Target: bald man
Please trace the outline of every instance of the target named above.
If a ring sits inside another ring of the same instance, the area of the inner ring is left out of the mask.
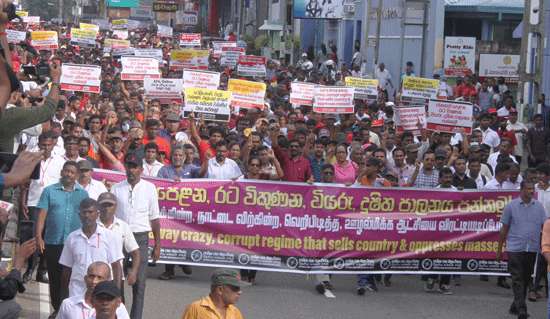
[[[62,304],[56,318],[59,319],[68,319],[81,318],[85,319],[94,318],[95,314],[95,310],[92,306],[92,294],[96,285],[102,282],[111,280],[111,271],[109,265],[104,262],[94,262],[87,268],[87,273],[84,278],[86,285],[86,291],[84,295],[75,296],[65,299]],[[122,302],[116,311],[117,319],[130,319],[127,311]]]

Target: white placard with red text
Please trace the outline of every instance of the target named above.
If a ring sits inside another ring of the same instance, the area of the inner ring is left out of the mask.
[[[265,78],[266,74],[266,63],[267,61],[266,57],[261,56],[245,55],[241,55],[239,58],[237,68],[238,75],[242,76],[251,77],[260,77]]]
[[[292,82],[291,84],[290,103],[292,104],[313,106],[313,100],[315,92],[315,84],[302,82]]]
[[[76,91],[90,93],[100,93],[101,77],[101,67],[93,65],[69,64],[62,64],[62,75],[60,81],[60,89],[67,91]]]
[[[427,124],[427,128],[431,130],[450,133],[458,133],[471,134],[473,123],[473,105],[470,103],[450,101],[448,100],[435,100],[431,99],[428,105]]]
[[[354,106],[353,102],[354,98],[354,88],[350,87],[324,86],[315,86],[315,94],[313,104],[313,111],[319,113],[354,113]]]
[[[216,58],[220,58],[221,55],[224,47],[237,47],[237,43],[235,42],[217,41],[213,41],[212,44],[213,52],[213,56]]]
[[[200,33],[184,33],[180,35],[180,46],[183,47],[193,47],[197,46],[200,47],[201,45],[201,40],[202,38]]]
[[[147,49],[135,48],[134,51],[134,55],[137,57],[151,57],[157,59],[158,61],[162,61],[163,59],[163,54],[161,49]]]
[[[216,72],[204,71],[198,71],[185,69],[183,73],[183,88],[202,88],[216,90],[218,89],[220,81],[220,73]]]
[[[162,79],[144,78],[144,87],[145,95],[150,98],[165,99],[171,99],[180,100],[182,99],[183,83],[183,79]]]
[[[245,54],[245,48],[239,47],[224,47],[223,46],[222,51],[220,58],[220,66],[225,67],[230,67],[231,69],[235,69],[239,60],[239,57]]]
[[[31,34],[31,43],[33,47],[37,50],[52,50],[58,48],[58,35],[56,31],[32,31]]]
[[[157,34],[159,37],[170,38],[173,36],[173,28],[169,26],[159,25],[157,25]]]
[[[159,63],[157,59],[148,57],[138,57],[123,56],[121,59],[122,68],[121,79],[124,80],[143,80],[147,77],[154,78],[160,78]]]
[[[418,107],[398,107],[394,108],[395,116],[395,122],[398,132],[411,131],[418,134],[421,128],[426,128],[426,112],[424,106],[420,106]]]

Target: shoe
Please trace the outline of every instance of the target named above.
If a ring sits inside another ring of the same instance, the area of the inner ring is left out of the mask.
[[[390,287],[391,285],[391,279],[389,278],[384,277],[383,280],[383,285],[386,287]]]
[[[537,295],[535,291],[529,291],[528,296],[528,300],[532,302],[536,302],[537,300]]]
[[[357,293],[360,297],[361,296],[365,295],[366,291],[365,287],[358,287],[357,289]]]
[[[29,268],[23,275],[22,278],[23,283],[26,283],[32,280],[32,272]]]
[[[540,291],[538,291],[537,290],[536,295],[537,300],[541,299],[545,299],[544,293]]]
[[[174,278],[175,276],[176,275],[172,272],[166,272],[166,271],[164,272],[160,275],[159,275],[158,279],[163,280],[170,280]]]
[[[510,289],[511,287],[507,282],[505,278],[503,277],[499,277],[499,279],[497,281],[497,286],[498,286],[505,289]]]
[[[36,279],[37,282],[42,283],[49,283],[49,279],[47,273],[43,272],[37,272]]]
[[[378,290],[377,285],[374,283],[370,284],[368,284],[366,285],[366,289],[371,292],[377,292]]]
[[[441,294],[446,295],[452,295],[453,293],[449,287],[448,285],[441,285],[438,290]]]
[[[434,290],[435,283],[434,279],[430,278],[428,278],[424,286],[424,290],[427,292],[433,292]]]
[[[323,283],[320,283],[316,285],[315,288],[319,294],[324,294],[325,292],[325,285],[324,287]]]
[[[324,293],[322,294],[326,295],[324,296],[331,299],[336,297],[333,292],[334,290],[334,289],[331,283],[327,281],[326,281],[322,283],[324,291]]]
[[[488,282],[489,281],[489,277],[486,275],[480,275],[480,281]]]
[[[186,265],[182,265],[181,268],[184,274],[186,275],[190,275],[192,274],[192,270],[191,266]]]

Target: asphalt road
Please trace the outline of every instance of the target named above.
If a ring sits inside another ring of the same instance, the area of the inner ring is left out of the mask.
[[[359,296],[355,294],[355,277],[351,275],[333,276],[336,299],[328,299],[314,291],[314,280],[303,275],[260,272],[257,277],[256,285],[244,289],[238,305],[246,319],[300,319],[304,318],[327,319],[350,319],[354,318],[395,319],[443,318],[448,319],[492,319],[515,318],[507,313],[512,299],[512,292],[498,287],[493,277],[490,282],[480,282],[477,276],[463,276],[461,287],[452,287],[454,295],[445,295],[423,292],[423,285],[418,276],[394,276],[391,287],[380,287],[379,292]],[[208,293],[211,268],[193,268],[194,272],[191,276],[186,276],[177,268],[177,277],[170,281],[157,281],[156,276],[161,273],[164,267],[160,265],[149,269],[149,278],[146,291],[147,296],[143,318],[149,319],[180,318],[186,305]],[[18,298],[25,308],[22,318],[33,319],[41,319],[40,314],[39,300],[45,298],[38,293],[38,285],[31,283],[27,292]],[[534,303],[528,302],[528,309],[532,319],[546,318],[546,300]]]

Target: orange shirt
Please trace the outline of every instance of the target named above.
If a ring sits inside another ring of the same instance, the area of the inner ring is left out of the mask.
[[[186,308],[185,312],[182,316],[182,319],[222,319],[222,315],[218,311],[216,307],[210,297],[211,296],[207,296],[194,302]],[[240,311],[237,307],[233,305],[229,305],[226,309],[225,319],[244,319]]]
[[[154,143],[158,145],[159,152],[164,152],[166,156],[167,159],[169,159],[171,154],[171,146],[169,142],[164,138],[157,136],[154,141]],[[150,140],[146,137],[144,137],[142,142],[144,146],[152,141]]]
[[[368,186],[372,187],[376,186],[381,187],[391,187],[391,183],[387,180],[383,178],[378,178],[371,180],[368,179],[367,176],[363,176],[359,181],[359,183],[363,186]]]
[[[201,161],[202,162],[206,160],[206,154],[208,153],[213,157],[214,157],[216,153],[216,149],[213,147],[211,145],[208,141],[202,139],[198,146],[199,153]]]

